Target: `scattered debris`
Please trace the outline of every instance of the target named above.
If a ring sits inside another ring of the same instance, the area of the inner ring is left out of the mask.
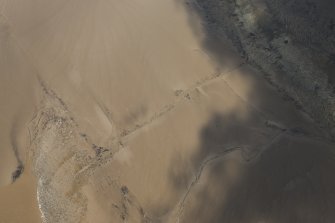
[[[24,166],[20,164],[17,168],[12,174],[12,181],[13,183],[20,177],[24,170]]]

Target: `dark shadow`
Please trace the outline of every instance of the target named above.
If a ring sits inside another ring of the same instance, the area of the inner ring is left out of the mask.
[[[248,222],[298,223],[299,222],[333,222],[335,218],[332,208],[335,203],[335,181],[332,177],[332,170],[335,166],[334,154],[327,150],[327,146],[321,143],[317,143],[307,140],[298,140],[284,137],[277,142],[272,144],[269,149],[262,153],[259,159],[255,163],[242,165],[240,161],[229,161],[229,159],[214,163],[208,166],[209,176],[206,177],[206,185],[198,188],[192,195],[194,198],[190,210],[186,207],[184,211],[183,222],[223,222],[227,223]],[[240,170],[235,180],[225,172],[234,167],[238,166]],[[229,162],[235,162],[235,165],[229,165]]]
[[[191,223],[203,223],[207,222],[216,223],[283,223],[299,223],[334,222],[335,216],[333,209],[335,202],[335,180],[332,176],[335,165],[335,157],[332,150],[335,145],[318,140],[293,129],[273,129],[268,126],[254,124],[252,114],[248,120],[241,120],[231,115],[214,114],[210,121],[203,128],[200,135],[201,139],[201,145],[191,158],[191,168],[183,163],[177,161],[172,164],[171,180],[177,193],[183,194],[178,205],[180,222]]]
[[[170,181],[177,194],[182,194],[179,202],[176,206],[178,222],[191,223],[313,223],[317,222],[330,223],[335,221],[335,212],[332,210],[335,204],[335,179],[331,176],[335,166],[334,145],[329,139],[326,132],[322,132],[318,127],[320,123],[315,124],[315,131],[311,132],[302,126],[283,127],[272,123],[268,119],[266,107],[271,105],[265,92],[262,91],[262,83],[255,83],[250,93],[250,99],[257,98],[259,108],[251,108],[246,118],[241,119],[236,111],[226,114],[215,113],[201,130],[199,136],[200,145],[187,163],[176,157],[171,164]],[[297,16],[288,22],[293,26],[285,24],[287,17],[281,17],[279,9],[273,8],[279,4],[284,4],[281,9],[289,9],[287,16],[294,16],[295,10],[312,10],[321,2],[311,1],[297,1],[275,0],[241,1],[229,0],[186,1],[185,6],[190,14],[190,23],[196,31],[198,27],[192,21],[194,14],[200,17],[205,35],[203,47],[220,69],[224,69],[227,61],[227,45],[231,42],[245,62],[259,69],[274,86],[272,90],[283,97],[278,103],[280,107],[293,91],[287,91],[274,84],[274,80],[260,64],[259,60],[275,64],[274,71],[281,71],[281,55],[276,47],[271,44],[271,40],[278,39],[283,33],[291,35],[291,38],[283,38],[282,45],[291,44],[292,38],[305,49],[311,49],[313,55],[330,55],[329,49],[322,49],[323,44],[332,41],[312,36],[307,40],[300,37],[292,28],[297,25]],[[240,13],[248,13],[247,6],[248,2],[257,2],[266,6],[270,10],[256,16],[254,23],[257,27],[254,32],[245,29],[247,21],[242,21]],[[307,88],[300,86],[302,80],[292,80],[292,86],[304,92]],[[312,107],[306,108],[314,119],[321,122],[321,126],[326,123],[319,117],[314,115]],[[326,16],[322,17],[321,21],[315,21],[310,25],[314,27],[325,23]],[[314,106],[319,105],[316,97],[306,94]],[[307,13],[317,16],[321,12],[319,8]],[[269,42],[253,47],[259,43],[260,37]],[[323,24],[319,31],[328,34]],[[314,51],[313,46],[321,46],[320,51]],[[297,104],[297,100],[284,103]],[[302,101],[300,108],[305,109],[305,105]],[[307,23],[314,18],[306,18]],[[242,11],[235,10],[242,6]],[[269,16],[272,11],[275,16]],[[283,113],[290,111],[283,109]],[[292,74],[290,70],[285,71]]]
[[[247,1],[241,0],[209,0],[205,1],[197,0],[185,0],[183,3],[190,15],[189,20],[190,24],[198,35],[200,29],[207,34],[203,40],[203,45],[206,50],[220,62],[227,50],[223,48],[222,41],[227,38],[231,41],[242,56],[248,57],[249,52],[248,45],[256,40],[264,37],[265,42],[270,41],[282,35],[287,35],[294,41],[305,47],[316,48],[320,48],[319,53],[323,52],[330,56],[335,54],[335,40],[333,37],[335,33],[335,17],[334,15],[335,5],[333,1],[325,0],[254,0]],[[196,24],[194,15],[200,18],[202,25],[201,29]],[[283,44],[290,44],[290,40],[283,40]],[[268,49],[275,53],[276,49]],[[264,42],[264,47],[270,44]]]
[[[216,0],[187,0],[181,1],[189,14],[189,23],[197,36],[201,30],[206,35],[202,40],[203,48],[219,68],[225,68],[231,57],[228,49],[231,42],[235,49],[245,62],[257,68],[272,84],[292,97],[299,106],[304,108],[316,121],[329,130],[335,127],[332,108],[335,95],[335,62],[334,58],[335,52],[335,20],[334,15],[335,5],[333,1],[324,0]],[[199,18],[203,27],[199,28],[195,18]]]

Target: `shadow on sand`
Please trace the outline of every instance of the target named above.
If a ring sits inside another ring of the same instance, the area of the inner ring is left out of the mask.
[[[335,213],[333,209],[335,202],[335,180],[332,173],[335,168],[334,146],[315,126],[315,131],[308,130],[302,125],[283,126],[279,124],[271,124],[268,118],[272,115],[263,109],[271,105],[260,83],[254,86],[250,95],[250,99],[257,98],[261,112],[255,110],[242,119],[234,112],[227,114],[213,114],[209,121],[200,131],[200,144],[196,151],[191,157],[191,167],[185,169],[185,164],[177,161],[171,164],[171,181],[177,193],[185,194],[178,203],[177,219],[181,222],[190,223],[222,223],[313,223],[317,222],[330,223],[335,221]],[[191,14],[197,13],[203,23],[203,28],[206,35],[202,45],[219,66],[224,69],[224,60],[225,48],[221,46],[226,41],[220,38],[213,25],[218,22],[215,13],[206,15],[197,11],[197,5],[191,7],[187,2],[186,6]],[[204,3],[200,7],[218,7],[225,2],[212,0]],[[233,33],[226,32],[228,38],[232,40],[237,48],[238,42]],[[281,103],[292,103],[283,98],[277,102],[280,109]],[[294,116],[287,110],[283,109],[284,116]],[[234,13],[232,9],[222,13]],[[236,50],[241,52],[243,58],[243,49]],[[273,89],[274,94],[281,94]],[[283,121],[279,116],[277,121]]]

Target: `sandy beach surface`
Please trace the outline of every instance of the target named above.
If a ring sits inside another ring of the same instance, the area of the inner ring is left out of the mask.
[[[40,211],[38,207],[37,196],[37,183],[35,177],[28,173],[21,174],[23,175],[13,184],[4,186],[0,188],[0,198],[1,196],[0,205],[0,223],[20,223],[24,222],[33,223],[41,223],[41,215]]]
[[[110,222],[199,223],[209,222],[292,223],[332,222],[335,217],[332,208],[335,203],[335,182],[330,174],[335,166],[334,146],[330,132],[314,114],[314,110],[298,100],[301,94],[281,88],[276,83],[281,81],[264,74],[265,70],[249,54],[253,49],[247,45],[242,54],[230,32],[215,27],[212,17],[201,14],[211,8],[196,1],[156,0],[0,0],[0,223],[106,223]],[[289,49],[284,52],[297,52],[299,48]],[[294,68],[284,61],[282,67]],[[229,34],[221,35],[221,31]]]

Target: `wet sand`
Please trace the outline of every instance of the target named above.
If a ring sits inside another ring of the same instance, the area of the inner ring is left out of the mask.
[[[324,129],[283,93],[266,79],[263,74],[242,56],[226,36],[214,35],[208,36],[208,24],[194,9],[198,6],[195,1],[137,0],[76,0],[70,1],[0,0],[1,21],[0,34],[1,104],[0,159],[0,222],[40,222],[39,206],[46,223],[171,222],[243,222],[316,222],[321,213],[329,222],[332,218],[330,206],[335,198],[323,196],[322,191],[334,192],[325,183],[315,184],[318,180],[324,182],[335,163],[334,159],[327,159],[333,145]],[[27,169],[12,185],[12,174],[21,163]],[[307,197],[305,206],[298,197],[300,193]],[[307,213],[312,209],[316,211],[306,218],[301,213]],[[29,175],[30,161],[34,176]],[[322,172],[326,172],[320,180],[317,175]],[[310,200],[317,200],[314,208]],[[292,201],[295,206],[284,206]],[[286,207],[294,209],[287,213]],[[247,199],[247,208],[242,207]],[[272,209],[265,209],[270,204]]]
[[[33,114],[37,105],[37,98],[35,93],[36,81],[35,71],[33,66],[30,62],[28,58],[11,33],[11,29],[5,17],[0,16],[0,48],[1,52],[0,57],[0,67],[1,71],[0,80],[1,84],[0,89],[0,101],[3,101],[0,105],[0,113],[1,111],[0,122],[1,126],[0,137],[1,142],[0,159],[1,166],[0,171],[0,186],[1,186],[11,183],[12,179],[12,174],[21,163],[26,159],[25,155],[26,149],[30,144],[29,133],[27,130],[27,125],[33,116]]]
[[[41,214],[38,207],[36,188],[37,188],[37,183],[35,177],[30,174],[26,171],[14,184],[7,185],[0,188],[0,223],[20,223],[24,222],[31,223],[41,223]]]

